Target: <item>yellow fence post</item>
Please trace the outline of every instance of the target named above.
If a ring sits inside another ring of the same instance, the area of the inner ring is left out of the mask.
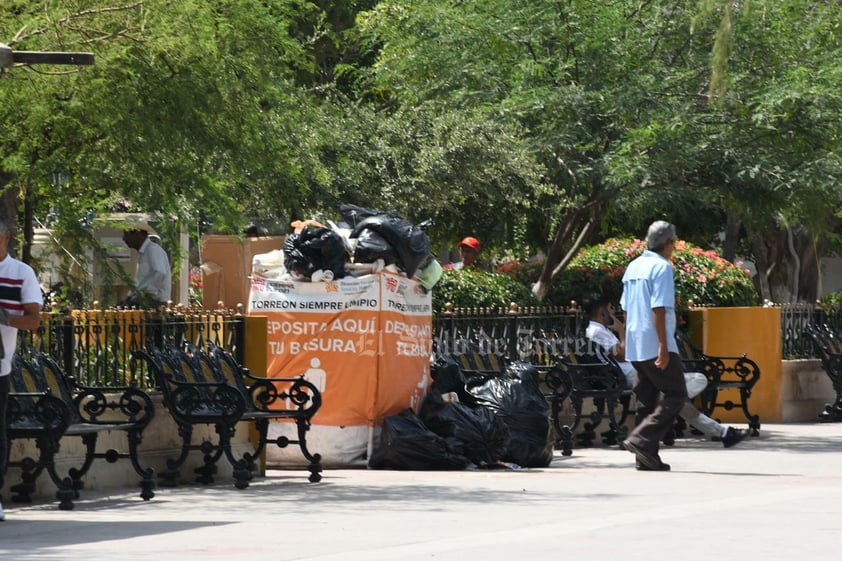
[[[256,376],[266,376],[268,363],[267,356],[268,340],[267,336],[268,330],[268,316],[244,316],[244,332],[243,365]],[[266,464],[266,449],[264,449],[259,460],[260,472],[265,474]],[[250,424],[250,440],[257,446],[258,434],[254,424]]]

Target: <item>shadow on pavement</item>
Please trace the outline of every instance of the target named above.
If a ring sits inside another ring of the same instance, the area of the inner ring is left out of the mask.
[[[67,546],[153,536],[195,529],[207,526],[218,526],[227,522],[185,521],[117,521],[58,519],[50,517],[39,519],[29,517],[15,521],[14,516],[7,516],[7,521],[0,523],[0,558],[18,560],[59,560],[67,558],[60,548]],[[124,508],[126,504],[111,505],[103,504],[101,508]],[[37,535],[48,536],[40,546]],[[113,551],[114,559],[121,559],[120,551]],[[108,545],[104,544],[103,551],[108,551]]]

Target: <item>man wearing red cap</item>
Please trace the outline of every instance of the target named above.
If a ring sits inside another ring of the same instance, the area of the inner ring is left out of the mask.
[[[469,236],[462,239],[458,245],[461,255],[461,262],[447,264],[442,268],[449,269],[455,269],[457,270],[473,266],[478,266],[477,259],[481,250],[481,243],[477,238]]]

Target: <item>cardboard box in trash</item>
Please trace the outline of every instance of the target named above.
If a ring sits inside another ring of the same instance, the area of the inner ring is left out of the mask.
[[[251,271],[253,256],[283,247],[285,236],[272,236],[245,238],[230,235],[207,235],[202,237],[203,306],[207,309],[215,309],[221,300],[226,308],[234,308],[239,304],[245,304],[249,295],[249,278]]]

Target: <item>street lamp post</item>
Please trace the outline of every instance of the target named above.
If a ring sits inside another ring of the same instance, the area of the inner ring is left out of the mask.
[[[7,45],[0,43],[0,69],[12,66],[14,63],[25,64],[45,64],[68,65],[94,65],[94,53],[88,53],[56,52],[32,51],[17,51],[13,50]]]

